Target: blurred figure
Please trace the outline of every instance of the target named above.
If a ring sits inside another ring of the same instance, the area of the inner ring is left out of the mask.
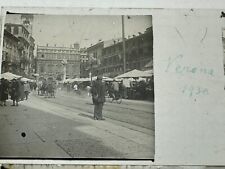
[[[28,96],[31,90],[30,88],[30,84],[27,82],[25,82],[24,85],[24,87],[25,99],[28,100]]]
[[[35,82],[34,81],[33,86],[34,91],[36,91],[37,87],[37,83]]]
[[[11,106],[18,106],[19,99],[20,97],[19,84],[17,80],[15,79],[13,79],[12,81],[11,88],[11,93],[10,91],[11,98],[12,102],[13,100],[13,105]]]
[[[39,81],[37,85],[38,91],[38,95],[42,94],[41,93],[42,87],[42,81]]]
[[[0,89],[0,103],[1,101],[0,106],[6,106],[6,100],[8,100],[9,86],[8,81],[6,79],[2,78],[0,84],[1,82]]]
[[[119,95],[119,83],[114,79],[112,84],[113,90],[114,95],[115,99],[118,99]]]
[[[21,101],[23,101],[25,97],[24,86],[24,82],[22,82],[19,80],[17,80],[17,82],[19,86],[19,96]]]
[[[102,76],[98,76],[96,81],[94,82],[93,83],[92,91],[92,95],[94,106],[94,119],[97,120],[104,120],[102,116],[102,111],[105,100],[105,86],[103,82],[102,81]]]
[[[73,89],[76,93],[78,90],[78,85],[75,83],[73,87]]]
[[[91,92],[91,87],[89,85],[85,88],[87,88],[88,96],[92,95],[90,94]]]

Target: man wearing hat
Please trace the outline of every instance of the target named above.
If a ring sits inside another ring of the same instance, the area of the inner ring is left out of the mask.
[[[96,81],[93,82],[92,91],[92,95],[94,106],[94,119],[97,120],[104,120],[102,116],[102,111],[105,100],[105,85],[102,81],[102,76],[98,76]]]

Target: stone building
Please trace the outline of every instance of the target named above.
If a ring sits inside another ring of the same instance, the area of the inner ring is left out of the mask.
[[[134,35],[125,39],[126,57],[126,72],[134,69],[143,70],[147,67],[151,67],[152,62],[153,58],[153,36],[152,27],[149,27],[144,33],[140,33],[136,36]],[[97,74],[102,74],[106,76],[113,77],[123,73],[123,68],[124,64],[123,57],[123,50],[122,41],[114,41],[114,43],[113,44],[103,48],[102,55],[103,61],[99,67],[98,66]]]
[[[89,57],[87,53],[86,48],[82,49],[80,49],[80,77],[87,77],[90,75],[88,74],[89,72],[87,71],[87,67],[89,66]]]
[[[10,31],[5,30],[4,33],[3,47],[2,52],[2,70],[1,68],[2,73],[7,72],[11,72],[16,74],[20,74],[20,59],[18,51],[18,45],[19,39],[9,32]]]
[[[87,53],[88,62],[83,63],[82,70],[82,77],[88,77],[91,71],[93,76],[97,75],[96,74],[96,71],[100,65],[102,60],[102,52],[104,47],[104,43],[103,41],[99,41],[97,44],[89,46],[86,51]]]
[[[14,62],[15,60],[15,63],[6,63],[9,64],[13,72],[19,74],[23,76],[30,77],[33,72],[32,62],[34,59],[34,53],[35,41],[34,39],[24,25],[20,24],[18,24],[6,23],[4,27],[3,47],[5,44],[5,50],[3,53],[3,57],[7,59],[8,58],[9,58]],[[9,53],[7,48],[13,48],[11,49],[15,51],[10,53]],[[16,40],[18,42],[12,42]],[[12,38],[11,39],[11,40],[8,39]]]
[[[92,72],[92,75],[95,76],[99,74],[110,77],[114,77],[118,75],[123,73],[124,64],[123,57],[123,46],[122,39],[113,39],[115,40],[104,41],[98,43],[86,49],[89,56],[89,66],[86,66],[86,77],[88,72]],[[132,37],[128,36],[125,40],[126,58],[126,72],[134,69],[143,70],[153,69],[153,32],[152,27],[148,27],[144,33],[138,33],[138,35],[133,35]],[[93,56],[92,62],[90,56]]]
[[[58,80],[63,80],[63,74],[64,76],[63,70],[63,66],[62,61],[65,60],[67,61],[66,70],[66,76],[67,78],[71,78],[80,77],[80,57],[79,50],[76,49],[78,48],[70,47],[63,47],[51,46],[45,45],[47,46],[37,46],[37,56],[36,60],[37,68],[36,73],[38,73],[40,77],[57,79]]]

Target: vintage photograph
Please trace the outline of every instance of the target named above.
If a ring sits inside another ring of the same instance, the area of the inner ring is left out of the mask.
[[[134,160],[138,159],[149,160],[154,159],[155,145],[154,98],[153,42],[153,28],[151,15],[62,15],[31,14],[21,13],[23,14],[7,14],[5,19],[4,28],[0,82],[0,158],[46,158],[55,159],[59,158],[72,159],[119,159],[123,160],[130,159]]]

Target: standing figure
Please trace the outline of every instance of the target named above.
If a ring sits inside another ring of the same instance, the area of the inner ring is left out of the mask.
[[[102,77],[100,76],[98,76],[96,81],[93,84],[92,91],[92,95],[94,106],[94,119],[97,120],[104,120],[102,116],[102,111],[105,100],[105,85],[102,81]]]
[[[25,99],[28,100],[28,96],[31,90],[30,88],[30,84],[27,82],[25,82],[24,87]]]
[[[87,87],[88,96],[90,96],[91,87],[88,85],[87,85],[86,89]]]
[[[119,83],[114,79],[112,84],[113,88],[114,95],[115,99],[114,97],[115,100],[118,99],[119,95]]]
[[[9,86],[8,81],[6,79],[2,78],[1,81],[2,87],[1,85],[2,90],[0,96],[1,94],[1,103],[2,101],[3,106],[6,106],[6,100],[8,100]]]
[[[19,99],[20,97],[19,84],[17,80],[15,79],[13,79],[12,82],[11,87],[11,91],[10,96],[11,94],[11,100],[13,100],[13,105],[11,106],[18,106]]]
[[[19,80],[17,80],[19,87],[19,93],[20,99],[22,102],[25,98],[24,86],[24,82],[23,82]]]

